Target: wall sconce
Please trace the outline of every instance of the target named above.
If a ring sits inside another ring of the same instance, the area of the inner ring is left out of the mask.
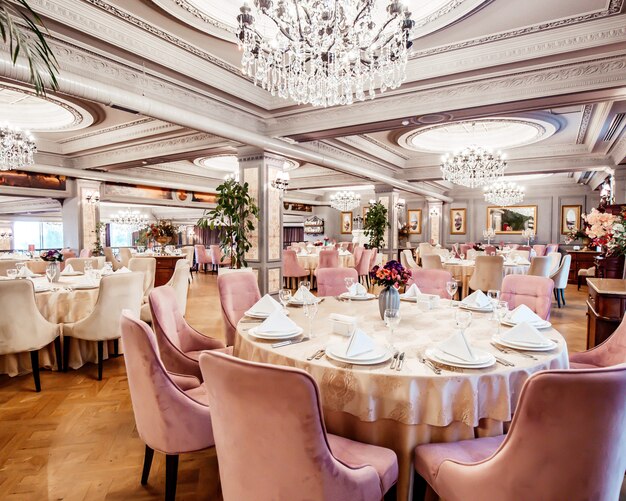
[[[402,198],[399,198],[396,203],[395,206],[397,210],[403,209],[406,205],[406,200]]]
[[[272,180],[271,185],[274,189],[280,190],[282,195],[289,185],[290,178],[289,173],[285,171],[278,171],[274,180]]]
[[[90,204],[91,205],[98,205],[100,202],[100,194],[98,191],[94,191],[86,194],[85,197],[86,202]]]
[[[436,217],[440,215],[440,211],[438,207],[432,207],[429,212],[429,215],[432,217]]]

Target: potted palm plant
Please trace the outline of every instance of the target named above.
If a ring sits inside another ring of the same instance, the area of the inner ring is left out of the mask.
[[[363,227],[365,236],[369,238],[369,247],[380,249],[384,246],[384,238],[385,230],[390,227],[388,220],[388,209],[380,202],[374,202],[370,207],[366,215]]]
[[[255,220],[259,215],[259,209],[249,192],[249,186],[247,182],[241,184],[233,179],[228,179],[217,187],[216,207],[206,211],[196,224],[200,228],[218,229],[220,241],[220,247],[224,253],[230,257],[231,268],[238,269],[247,267],[246,254],[250,249],[252,245],[248,237],[255,228]]]

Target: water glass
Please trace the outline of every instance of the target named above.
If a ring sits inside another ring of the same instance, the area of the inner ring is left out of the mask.
[[[299,283],[299,287],[304,287],[308,290],[310,290],[311,285],[310,281],[308,281],[304,280],[306,281],[302,281]]]
[[[84,261],[84,273],[86,274],[91,270],[93,269],[93,265],[92,261]]]
[[[458,289],[458,286],[457,281],[454,280],[446,282],[446,290],[448,294],[450,297],[450,303],[452,306],[453,299]]]
[[[509,312],[508,306],[508,302],[504,301],[498,301],[495,310],[494,308],[495,317],[497,321],[497,333],[499,336],[501,327],[501,323]]]
[[[11,279],[16,279],[18,274],[18,270],[14,268],[12,269],[7,269],[6,273],[8,278]]]
[[[289,289],[280,289],[279,294],[279,299],[283,306],[284,311],[286,312],[287,310],[287,305],[291,299],[292,297],[292,291]]]
[[[431,310],[431,301],[429,297],[424,295],[418,297],[417,302],[418,310],[425,313]]]
[[[46,270],[46,276],[49,282],[52,283],[54,278],[55,278],[57,272],[57,268],[54,263],[51,263],[47,265]]]
[[[455,312],[455,318],[456,326],[460,329],[463,334],[465,331],[471,325],[472,321],[472,312],[464,309],[459,308]]]
[[[347,290],[348,302],[351,303],[350,290],[350,289],[354,284],[354,278],[352,277],[345,277],[344,279],[344,283]]]
[[[495,318],[495,310],[500,297],[500,290],[491,289],[487,291],[487,297],[489,298],[492,305],[492,319]]]
[[[313,322],[317,314],[318,310],[318,301],[307,301],[304,305],[304,313],[308,320],[308,337],[313,339],[312,326]]]
[[[18,275],[21,271],[21,270],[25,268],[25,263],[23,262],[18,262],[15,265],[16,270],[17,268]]]
[[[107,275],[113,273],[113,270],[112,263],[107,261],[104,266],[104,274]]]
[[[465,260],[465,255],[464,253],[460,253],[459,256],[461,260]]]
[[[386,309],[384,313],[384,320],[385,324],[389,330],[389,348],[394,352],[396,351],[393,342],[394,338],[394,334],[395,328],[399,325],[401,317],[400,314],[400,310],[392,308],[393,309]]]

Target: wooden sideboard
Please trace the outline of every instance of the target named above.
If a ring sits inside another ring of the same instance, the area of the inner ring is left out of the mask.
[[[608,278],[623,279],[624,263],[625,259],[624,256],[615,257],[597,256],[594,259],[597,271],[595,275],[599,278]]]
[[[588,278],[589,292],[587,303],[588,308],[587,335],[587,349],[593,348],[604,341],[613,333],[620,323],[626,309],[626,280],[618,279]]]
[[[595,265],[594,258],[600,255],[600,252],[592,251],[584,251],[567,251],[571,256],[571,265],[567,283],[573,284],[577,284],[578,271],[581,269],[586,269]]]
[[[179,259],[183,259],[186,257],[181,255],[182,256],[152,256],[156,258],[155,287],[163,285],[167,283],[173,275],[176,264]]]

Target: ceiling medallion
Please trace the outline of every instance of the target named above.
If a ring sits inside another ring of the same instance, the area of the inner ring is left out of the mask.
[[[34,163],[34,154],[37,150],[33,136],[27,131],[22,131],[18,128],[4,125],[0,127],[0,171],[19,169],[30,166]]]
[[[315,106],[327,106],[350,104],[356,99],[363,102],[367,94],[373,99],[376,86],[383,92],[388,88],[395,89],[406,79],[406,64],[412,37],[411,32],[415,24],[408,9],[398,0],[363,0],[356,2],[349,0],[337,0],[330,2],[319,0],[301,0],[297,2],[282,0],[254,0],[254,7],[244,3],[237,18],[239,25],[238,43],[243,52],[242,65],[244,73],[254,78],[254,82],[274,95]]]
[[[473,188],[494,182],[503,176],[506,165],[503,154],[499,152],[493,153],[479,146],[472,145],[465,148],[460,152],[452,154],[446,154],[442,159],[441,168],[443,179],[462,186]]]
[[[359,206],[361,202],[361,196],[351,191],[341,191],[332,195],[330,199],[330,203],[331,207],[339,211],[349,211]]]
[[[511,206],[522,202],[524,198],[524,188],[513,182],[508,182],[500,181],[484,187],[484,197],[485,201],[498,206],[503,207]]]

